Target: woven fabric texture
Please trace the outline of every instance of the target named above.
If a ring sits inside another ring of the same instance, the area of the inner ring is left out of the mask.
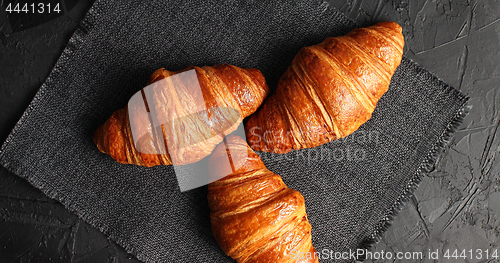
[[[92,141],[93,132],[116,110],[125,106],[132,95],[146,84],[150,74],[159,67],[177,71],[191,65],[203,66],[225,63],[262,70],[271,89],[275,87],[279,78],[301,47],[318,43],[327,37],[345,34],[356,26],[353,22],[324,2],[312,1],[201,1],[197,0],[179,1],[151,0],[110,1],[97,0],[70,40],[58,62],[0,151],[0,163],[73,211],[145,262],[232,262],[217,245],[211,233],[206,186],[181,193],[171,166],[147,168],[118,164],[108,156],[99,152]],[[316,148],[291,152],[285,155],[260,153],[269,169],[280,174],[289,186],[300,191],[306,199],[306,208],[313,231],[313,243],[316,249],[343,252],[366,245],[378,238],[423,174],[428,170],[443,144],[464,113],[463,108],[467,98],[406,58],[393,77],[389,91],[382,97],[371,119],[352,135]]]

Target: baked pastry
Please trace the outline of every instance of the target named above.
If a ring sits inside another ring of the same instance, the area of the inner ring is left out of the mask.
[[[180,165],[193,163],[210,154],[217,144],[221,142],[224,136],[234,131],[244,118],[253,113],[261,104],[269,91],[264,78],[260,71],[256,69],[245,69],[230,65],[224,64],[211,67],[189,67],[183,70],[174,72],[163,69],[156,70],[151,76],[147,86],[131,98],[127,107],[117,111],[101,126],[97,129],[94,135],[94,142],[100,151],[108,154],[118,162],[145,166],[166,165],[173,164]]]
[[[241,137],[231,135],[217,147],[209,158],[209,175],[216,178],[223,178],[208,185],[208,201],[211,212],[212,231],[216,240],[224,252],[240,263],[249,262],[319,262],[311,242],[311,227],[306,214],[303,196],[297,191],[287,187],[280,176],[267,169],[260,158],[247,144]]]
[[[402,59],[404,40],[401,27],[395,22],[381,22],[369,27],[355,29],[344,36],[328,38],[320,44],[301,49],[279,81],[277,89],[264,103],[258,111],[249,118],[245,126],[247,139],[253,150],[278,153],[285,153],[295,149],[311,148],[351,134],[370,118],[379,99],[388,89],[391,78]]]

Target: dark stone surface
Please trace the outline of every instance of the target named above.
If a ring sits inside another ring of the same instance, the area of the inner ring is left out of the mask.
[[[97,262],[139,262],[134,256],[127,254],[125,250],[106,238],[103,234],[68,211],[58,202],[47,197],[43,193],[12,173],[0,166],[0,263],[9,262],[30,262],[34,263],[55,262],[65,263],[70,262],[92,263]],[[34,19],[18,18],[14,27],[5,11],[6,1],[1,1],[3,5],[0,11],[0,141],[3,142],[34,96],[38,89],[50,72],[70,37],[93,2],[92,0],[82,0],[78,1],[66,1],[67,6],[59,17],[53,19],[49,17]],[[14,33],[18,28],[28,28]]]
[[[374,245],[372,251],[411,252],[426,252],[439,250],[442,263],[445,250],[496,249],[500,244],[500,164],[498,156],[500,149],[500,2],[492,0],[469,0],[447,1],[435,0],[399,1],[337,0],[329,2],[363,26],[386,20],[396,21],[403,26],[406,41],[405,55],[471,97],[472,110],[439,160],[433,172],[423,180],[415,194],[402,210],[380,242]],[[134,257],[109,240],[104,235],[69,212],[60,204],[50,199],[21,179],[0,167],[0,262],[138,262]],[[10,130],[15,124],[52,68],[70,36],[91,4],[92,0],[66,1],[69,7],[76,3],[72,9],[66,7],[62,15],[49,21],[43,20],[15,20],[24,23],[45,23],[37,25],[12,25],[3,6],[0,12],[0,141],[4,141]],[[481,262],[469,254],[467,259],[450,260],[450,262]],[[412,259],[403,262],[434,262],[427,259],[422,260]],[[395,260],[374,260],[374,262],[391,262]]]
[[[362,25],[381,20],[393,20],[403,26],[406,41],[405,55],[471,97],[472,110],[452,140],[431,174],[424,178],[420,186],[395,220],[380,242],[374,246],[373,251],[412,252],[423,252],[426,256],[429,251],[439,251],[441,259],[435,262],[499,262],[498,258],[486,260],[484,251],[500,249],[500,163],[499,159],[500,143],[500,1],[440,1],[351,1],[336,1],[334,5]],[[467,251],[467,258],[444,258],[444,253],[449,249],[451,257],[455,249]],[[403,262],[434,262],[428,259],[421,260],[411,259]],[[477,248],[483,250],[483,258],[478,260]],[[392,260],[374,260],[374,262],[392,262]],[[474,251],[471,257],[470,249]]]

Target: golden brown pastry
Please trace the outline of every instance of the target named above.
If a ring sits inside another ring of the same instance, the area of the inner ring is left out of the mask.
[[[208,185],[208,200],[211,213],[212,232],[224,252],[240,263],[249,262],[318,262],[318,257],[314,255],[315,250],[311,242],[311,227],[307,218],[303,196],[297,191],[289,188],[285,185],[280,176],[268,170],[258,155],[250,149],[245,141],[240,137],[231,135],[217,147],[209,158],[209,172],[212,177],[223,178]]]
[[[174,164],[179,165],[193,163],[209,155],[218,143],[222,141],[223,137],[236,129],[242,119],[251,114],[259,107],[269,91],[263,75],[256,69],[245,69],[230,65],[224,64],[211,67],[189,67],[183,70],[175,72],[159,69],[152,74],[148,86],[132,97],[128,106],[115,112],[94,134],[94,141],[100,151],[108,154],[118,162],[146,166],[165,165]]]
[[[262,107],[250,117],[245,127],[248,142],[254,150],[279,153],[285,153],[295,149],[311,148],[351,134],[370,118],[379,99],[388,89],[391,78],[402,59],[404,40],[401,27],[393,22],[382,22],[369,27],[355,29],[344,36],[328,38],[322,43],[301,49],[294,59],[291,65],[280,79],[277,89],[264,103]]]

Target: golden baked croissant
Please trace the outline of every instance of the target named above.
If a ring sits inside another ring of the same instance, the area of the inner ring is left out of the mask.
[[[236,129],[243,118],[253,113],[260,105],[269,92],[265,79],[258,69],[245,69],[230,65],[224,64],[211,67],[189,67],[181,71],[173,72],[162,69],[156,70],[151,76],[147,86],[133,96],[126,107],[115,112],[94,134],[94,142],[100,151],[108,154],[118,162],[146,166],[165,165],[174,164],[179,165],[193,163],[209,155],[218,143],[222,141],[223,137]]]
[[[247,262],[319,262],[311,242],[311,227],[306,214],[303,196],[297,191],[289,188],[285,185],[280,176],[267,169],[260,158],[247,144],[241,137],[231,135],[217,147],[209,158],[209,172],[212,177],[223,178],[209,184],[208,189],[208,200],[213,234],[224,252],[240,263]]]
[[[285,153],[295,149],[311,148],[351,134],[370,118],[379,99],[388,89],[391,78],[402,59],[404,40],[401,27],[395,22],[382,22],[369,27],[355,29],[344,36],[328,38],[322,43],[301,49],[279,81],[277,89],[264,103],[260,109],[248,119],[245,128],[249,144],[255,150],[279,153]]]

